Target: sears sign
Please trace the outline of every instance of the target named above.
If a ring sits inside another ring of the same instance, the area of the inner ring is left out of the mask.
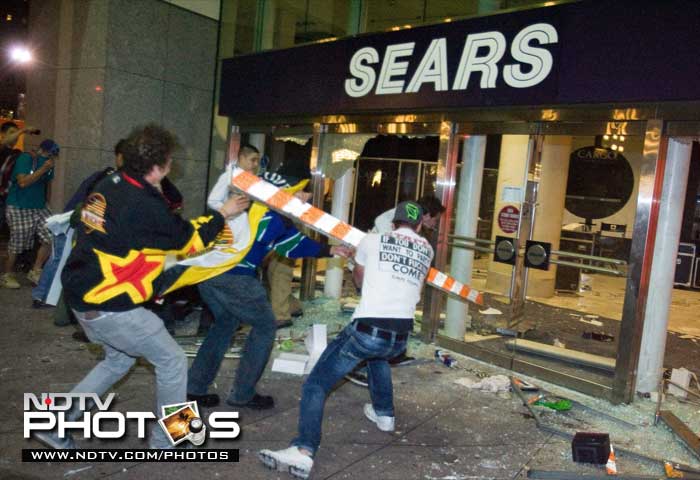
[[[222,62],[220,114],[243,120],[259,116],[279,121],[280,116],[299,116],[306,119],[317,115],[446,112],[470,108],[525,107],[653,101],[700,101],[700,64],[697,60],[700,38],[697,33],[700,4],[697,0],[681,0],[670,2],[641,2],[633,0],[601,0],[581,2],[567,2],[544,8],[535,8],[378,33],[361,34],[326,42],[233,57]]]
[[[517,33],[509,46],[504,35],[497,30],[470,34],[466,36],[454,77],[449,78],[448,70],[448,41],[446,37],[432,39],[425,53],[419,59],[414,56],[415,42],[392,44],[387,46],[382,57],[377,49],[370,46],[361,48],[352,56],[349,66],[350,78],[345,79],[344,90],[351,97],[362,97],[373,92],[377,95],[417,93],[425,84],[435,92],[465,90],[473,88],[490,89],[495,88],[500,74],[507,86],[521,89],[537,85],[549,75],[553,66],[552,53],[540,46],[557,43],[558,35],[554,26],[546,23],[537,23],[524,28]],[[500,64],[508,48],[514,62]],[[416,63],[417,67],[409,78],[407,74],[412,63]]]

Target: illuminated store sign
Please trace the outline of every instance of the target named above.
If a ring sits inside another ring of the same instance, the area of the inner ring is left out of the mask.
[[[700,4],[697,0],[677,0],[665,2],[641,2],[633,0],[598,0],[564,3],[548,7],[504,13],[392,31],[358,35],[337,40],[234,57],[223,61],[219,113],[236,119],[252,116],[316,116],[320,115],[443,112],[470,108],[513,107],[555,108],[559,105],[632,103],[700,100],[700,75],[698,23]]]
[[[507,48],[506,37],[498,31],[492,31],[467,35],[454,79],[450,82],[448,71],[447,40],[443,38],[432,39],[409,82],[406,77],[410,63],[417,61],[414,55],[416,42],[393,44],[386,47],[378,80],[373,64],[380,64],[380,53],[374,47],[363,47],[355,53],[350,61],[349,70],[352,77],[345,80],[345,92],[352,97],[362,97],[374,90],[377,95],[408,93],[417,93],[424,84],[431,84],[434,91],[467,90],[474,73],[480,74],[479,84],[480,89],[494,89],[499,75],[499,63],[503,58]],[[553,64],[552,54],[547,50],[536,46],[556,43],[558,39],[557,31],[552,25],[541,23],[523,28],[514,38],[510,48],[511,57],[519,63],[502,65],[503,80],[509,86],[515,88],[526,88],[539,84],[551,72]]]

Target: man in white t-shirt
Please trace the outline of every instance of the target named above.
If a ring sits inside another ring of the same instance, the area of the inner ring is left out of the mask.
[[[422,224],[422,230],[434,230],[437,226],[440,216],[445,210],[445,208],[437,197],[433,195],[425,195],[416,201],[421,207],[423,211]],[[392,208],[377,216],[374,221],[374,225],[371,232],[378,233],[387,233],[393,230],[392,224],[396,209]]]
[[[405,349],[408,336],[412,329],[416,305],[433,257],[433,250],[428,241],[419,235],[423,214],[421,207],[415,202],[402,202],[397,206],[393,220],[394,230],[386,234],[370,233],[360,242],[355,255],[356,266],[353,272],[355,283],[362,288],[362,297],[351,322],[326,349],[302,387],[298,435],[287,449],[276,451],[262,450],[258,456],[267,467],[288,472],[298,478],[307,478],[313,465],[313,457],[320,444],[325,399],[335,384],[362,361],[366,360],[370,379],[369,386],[372,403],[364,404],[364,415],[382,431],[391,432],[395,426],[391,370],[387,361]]]
[[[427,230],[433,231],[437,227],[441,214],[445,212],[445,208],[437,197],[433,195],[424,195],[416,201],[421,208],[423,213],[421,221],[421,231],[425,232]],[[397,208],[393,208],[384,212],[375,218],[373,227],[369,232],[376,233],[389,233],[394,229],[393,222]],[[346,375],[346,379],[354,384],[364,387],[368,387],[368,380],[365,365],[361,364],[352,372]],[[405,349],[390,360],[390,364],[395,366],[408,364],[416,358],[406,355]]]

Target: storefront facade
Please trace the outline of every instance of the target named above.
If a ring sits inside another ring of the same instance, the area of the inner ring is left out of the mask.
[[[665,287],[653,283],[673,271],[680,221],[669,207],[684,197],[693,140],[700,136],[700,65],[696,60],[700,6],[690,1],[647,3],[621,2],[566,2],[544,7],[327,41],[288,49],[236,56],[222,61],[218,115],[227,118],[227,161],[234,157],[240,140],[307,143],[315,204],[323,206],[325,181],[332,178],[337,188],[349,184],[351,206],[340,207],[342,194],[333,200],[334,213],[360,221],[356,213],[372,207],[364,192],[386,192],[391,201],[433,192],[447,208],[436,233],[436,267],[486,292],[487,303],[498,315],[431,292],[423,301],[422,332],[424,339],[489,362],[619,402],[631,402],[643,376],[647,383],[660,374],[652,358],[663,356],[664,342],[654,341],[667,330],[662,309],[670,304]],[[375,138],[426,139],[435,144],[434,158],[381,158],[362,155],[370,139]],[[574,270],[575,293],[583,276],[594,279],[600,287],[596,316],[574,304],[551,303]],[[306,294],[313,291],[314,264],[307,264],[304,277]],[[582,324],[588,329],[589,338],[579,336]]]

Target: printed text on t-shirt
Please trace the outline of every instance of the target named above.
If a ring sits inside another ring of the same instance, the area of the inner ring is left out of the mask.
[[[399,278],[414,284],[421,283],[424,279],[430,267],[430,263],[431,259],[429,246],[421,242],[416,242],[407,237],[392,235],[382,235],[380,240],[379,259],[379,271],[392,272],[394,277]]]

